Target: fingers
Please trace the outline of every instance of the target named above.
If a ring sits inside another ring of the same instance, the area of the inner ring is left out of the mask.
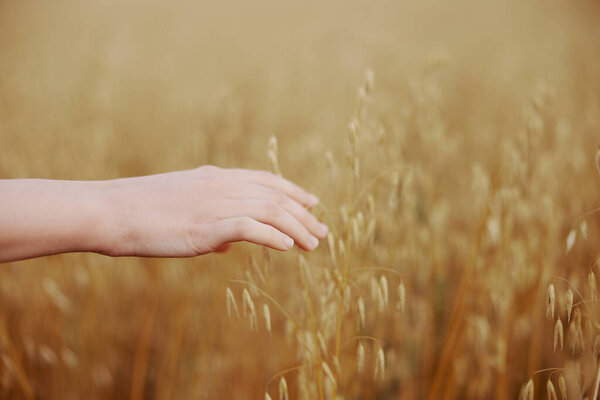
[[[322,239],[327,235],[328,229],[326,225],[319,222],[317,218],[313,215],[305,208],[297,202],[282,192],[277,190],[254,184],[244,184],[243,188],[236,193],[235,198],[243,202],[251,200],[260,200],[266,203],[266,206],[272,205],[272,203],[281,207],[290,214],[297,220],[306,227],[312,235]]]
[[[235,218],[230,218],[211,223],[208,229],[208,235],[212,243],[212,248],[217,248],[225,243],[241,241],[246,241],[278,250],[286,251],[292,247],[294,242],[292,238],[281,232],[272,226],[257,221],[249,217],[239,217]]]
[[[307,228],[297,219],[277,203],[263,200],[253,199],[239,200],[225,202],[221,215],[225,218],[248,216],[257,221],[274,227],[285,234],[294,239],[295,243],[305,250],[313,250],[317,247],[319,242],[317,238],[311,234]]]
[[[309,208],[315,206],[319,201],[317,197],[311,194],[292,182],[279,176],[266,171],[257,171],[241,169],[232,169],[228,172],[234,177],[243,180],[247,182],[278,190],[284,193],[302,205]]]
[[[267,188],[258,187],[256,193],[259,199],[262,199],[272,206],[272,203],[281,207],[285,210],[306,227],[311,233],[313,235],[319,238],[323,238],[327,235],[328,229],[326,225],[319,222],[318,219],[305,208],[298,203],[279,191]]]
[[[285,196],[280,201],[279,205],[289,213],[309,230],[311,234],[321,239],[325,238],[328,232],[328,227],[322,223],[312,214],[305,208],[295,201]]]
[[[266,171],[256,171],[241,169],[219,169],[218,173],[221,178],[225,178],[215,194],[219,201],[217,208],[220,221],[211,223],[223,230],[216,238],[218,247],[227,242],[244,240],[265,245],[276,249],[287,250],[297,243],[302,249],[313,250],[318,246],[319,238],[325,238],[329,229],[305,208],[318,204],[318,199],[294,183]],[[282,237],[293,240],[287,249],[287,242],[282,245]],[[228,238],[223,235],[236,233],[236,238]],[[207,236],[214,237],[213,232],[209,232]],[[279,238],[273,238],[276,233]],[[229,229],[229,233],[224,232]]]

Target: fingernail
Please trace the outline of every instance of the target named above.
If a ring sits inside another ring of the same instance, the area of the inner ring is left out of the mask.
[[[294,243],[293,239],[287,236],[286,236],[283,241],[286,248],[287,249],[293,248],[292,247]]]
[[[309,205],[312,206],[313,206],[319,203],[319,198],[311,194],[308,195]]]
[[[319,226],[319,230],[321,235],[323,236],[327,235],[328,232],[328,228],[326,224],[320,223]]]
[[[319,240],[316,237],[312,236],[311,236],[309,240],[311,249],[315,249],[318,245],[319,244]]]

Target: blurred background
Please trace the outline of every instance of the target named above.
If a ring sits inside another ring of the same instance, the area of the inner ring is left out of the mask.
[[[594,162],[600,125],[600,3],[591,0],[461,1],[226,1],[0,1],[0,178],[99,180],[156,173],[211,164],[226,167],[269,169],[268,140],[276,135],[281,173],[319,196],[324,206],[314,211],[334,230],[334,247],[324,241],[315,253],[305,255],[313,281],[300,285],[297,249],[287,255],[237,243],[228,253],[183,260],[112,258],[91,254],[68,254],[0,265],[0,399],[188,399],[264,399],[266,391],[276,399],[280,371],[285,371],[291,399],[516,398],[528,396],[526,384],[531,377],[535,398],[545,398],[548,379],[559,390],[558,378],[564,375],[569,398],[592,398],[597,370],[598,330],[595,277],[598,242],[597,215],[600,181]],[[304,299],[313,299],[325,348],[320,357],[332,366],[336,384],[306,358],[300,333],[289,334],[287,319],[264,293],[290,312],[301,326],[310,326],[311,312]],[[260,286],[250,292],[260,312],[263,303],[271,306],[272,332],[252,328],[244,318],[227,317],[225,289],[231,287],[241,312],[243,284],[232,278]],[[356,344],[367,345],[367,363],[373,362],[378,346],[385,350],[386,372],[380,380],[370,371],[357,373]],[[557,317],[564,325],[565,349],[553,351]],[[390,306],[378,307],[383,275],[389,280]],[[335,262],[346,256],[351,269],[373,269],[349,278]],[[545,318],[550,283],[556,292],[556,316]],[[565,294],[571,288],[580,320],[572,324]],[[346,301],[345,286],[351,287],[351,305],[340,315],[327,310]],[[366,304],[367,322],[357,328],[358,297]],[[406,290],[405,311],[398,310],[400,281]],[[358,132],[347,129],[350,121],[357,121]]]

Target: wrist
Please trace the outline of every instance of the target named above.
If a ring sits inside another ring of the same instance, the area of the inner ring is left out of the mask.
[[[110,204],[107,200],[108,187],[102,181],[81,181],[73,183],[79,186],[79,190],[73,191],[72,206],[72,210],[76,211],[77,215],[73,220],[73,225],[65,231],[72,233],[73,238],[65,238],[67,242],[73,243],[71,251],[95,252],[105,254],[110,242],[113,219],[110,210]]]
[[[111,256],[119,256],[128,255],[127,249],[131,238],[131,230],[127,226],[128,214],[126,208],[126,203],[121,188],[120,180],[109,180],[105,181],[90,182],[89,190],[93,193],[96,200],[92,213],[94,226],[91,233],[90,242],[91,246],[89,250],[101,254]]]

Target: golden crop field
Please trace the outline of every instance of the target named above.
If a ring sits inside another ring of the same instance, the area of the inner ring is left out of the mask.
[[[305,399],[596,399],[600,376],[600,308],[598,303],[600,170],[596,157],[600,135],[600,2],[593,0],[551,1],[312,1],[78,1],[0,0],[0,179],[21,178],[99,180],[192,168],[202,165],[274,170],[321,197],[313,213],[330,226],[330,234],[314,252],[279,252],[240,242],[227,252],[188,259],[112,258],[95,254],[78,253],[0,264],[0,399]]]

